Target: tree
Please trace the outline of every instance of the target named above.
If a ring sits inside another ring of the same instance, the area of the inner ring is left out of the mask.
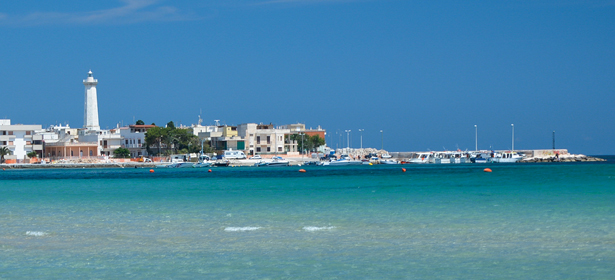
[[[137,120],[136,123],[136,125],[144,125],[145,124],[144,121],[140,120]]]
[[[325,144],[325,140],[317,135],[309,136],[310,135],[300,134],[290,134],[292,135],[288,135],[288,139],[291,140],[296,140],[299,151],[303,152],[308,151],[314,151],[316,148]]]
[[[312,149],[315,149],[323,145],[325,145],[325,139],[320,137],[319,135],[314,135],[310,137],[310,142],[312,143],[313,147]]]
[[[119,147],[121,148],[119,148],[113,151],[115,159],[116,158],[130,158],[130,152],[128,149]]]
[[[28,152],[27,155],[29,158],[34,158],[38,157],[38,153],[34,151],[30,151],[32,152]]]
[[[175,129],[175,126],[173,121],[171,121],[167,123],[167,128]]]
[[[161,146],[164,138],[166,137],[167,131],[165,128],[158,127],[154,127],[146,131],[145,138],[146,149],[147,149],[149,153],[151,153],[150,148],[152,146],[156,145],[158,148],[158,153],[156,154],[160,155],[161,153]]]
[[[0,163],[4,163],[5,161],[5,156],[11,154],[11,151],[7,148],[9,147],[4,146],[2,147],[0,147]]]

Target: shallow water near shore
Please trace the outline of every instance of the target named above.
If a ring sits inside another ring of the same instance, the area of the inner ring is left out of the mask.
[[[610,161],[605,163],[363,166],[349,167],[301,167],[308,172],[300,173],[297,167],[260,168],[232,168],[184,169],[121,169],[8,170],[0,173],[0,278],[219,278],[236,279],[273,278],[314,279],[327,278],[478,279],[613,279],[615,268],[615,164]],[[488,166],[493,173],[482,172]]]

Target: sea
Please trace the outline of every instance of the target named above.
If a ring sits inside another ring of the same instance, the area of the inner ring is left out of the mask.
[[[603,156],[608,162],[420,165],[385,165],[337,167],[316,166],[268,167],[222,167],[181,169],[145,168],[0,170],[0,279],[615,279],[615,156]]]

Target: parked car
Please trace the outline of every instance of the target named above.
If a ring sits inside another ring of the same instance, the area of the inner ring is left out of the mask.
[[[259,155],[254,155],[256,156],[253,156],[250,158],[255,160],[258,159],[259,160],[263,158]]]

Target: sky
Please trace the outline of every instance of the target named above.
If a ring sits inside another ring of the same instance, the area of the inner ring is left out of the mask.
[[[371,147],[391,151],[474,150],[477,143],[479,149],[511,149],[514,141],[514,149],[551,149],[555,134],[555,146],[576,154],[599,155],[615,154],[615,1],[597,0],[467,1],[353,0],[242,0],[172,1],[158,0],[66,1],[2,1],[0,9],[0,118],[8,118],[13,123],[51,125],[68,123],[72,127],[83,127],[84,80],[91,69],[97,84],[100,126],[104,129],[130,124],[137,120],[163,125],[172,120],[177,125],[197,124],[200,114],[204,125],[256,123],[290,124],[300,122],[311,128],[321,127],[327,130],[326,142],[332,147]]]

